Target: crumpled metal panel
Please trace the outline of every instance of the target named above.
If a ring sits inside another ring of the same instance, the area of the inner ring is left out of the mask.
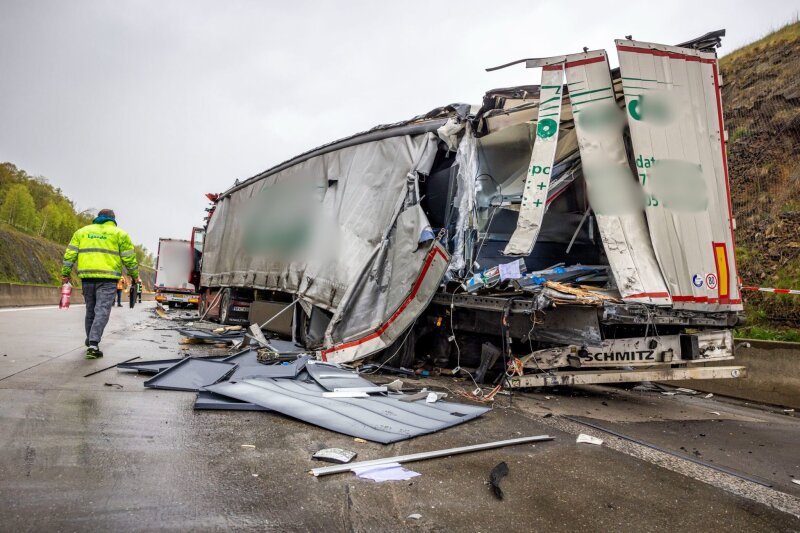
[[[188,338],[201,340],[222,341],[230,341],[243,338],[245,333],[243,330],[217,334],[207,330],[193,329],[179,328],[175,330],[182,335]]]
[[[146,361],[137,361],[118,364],[115,368],[127,370],[135,370],[141,373],[150,374],[156,374],[182,361],[184,358],[176,358],[174,359],[169,359]]]
[[[144,374],[157,374],[184,360],[186,358],[176,358],[172,359],[136,361],[118,364],[115,368],[126,370],[134,370]],[[205,357],[204,360],[215,361],[222,361],[227,358],[221,357]]]
[[[324,389],[316,383],[293,380],[249,379],[244,381],[219,383],[205,388],[213,392],[266,407],[281,413],[327,429],[355,437],[386,444],[438,431],[475,418],[487,412],[488,408],[440,401],[435,403],[415,402],[407,403],[398,401],[403,395],[375,395],[368,398],[322,398]]]
[[[232,375],[227,378],[230,380],[239,380],[247,378],[295,378],[305,367],[309,359],[309,356],[302,356],[294,361],[282,363],[270,364],[266,364],[258,362],[257,357],[258,353],[254,350],[247,350],[228,357],[224,361],[230,363],[234,363],[238,365],[236,369]]]
[[[190,357],[170,367],[144,382],[144,387],[171,390],[195,391],[224,379],[236,370],[237,365],[230,363],[200,359]]]
[[[344,369],[334,365],[318,362],[314,362],[306,366],[306,369],[309,374],[317,383],[328,391],[332,391],[353,388],[369,388],[374,387],[373,383],[361,377],[353,371]]]
[[[198,391],[194,406],[194,410],[225,410],[248,411],[269,411],[269,409],[259,405],[234,399],[207,391]]]

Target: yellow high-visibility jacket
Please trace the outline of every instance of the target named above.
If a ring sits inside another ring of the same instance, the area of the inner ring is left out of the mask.
[[[62,276],[69,276],[74,266],[80,278],[118,279],[122,277],[122,268],[124,264],[128,274],[134,278],[138,278],[138,266],[132,241],[127,233],[117,227],[114,221],[109,220],[98,224],[90,224],[76,231],[73,235],[64,255],[62,271]]]

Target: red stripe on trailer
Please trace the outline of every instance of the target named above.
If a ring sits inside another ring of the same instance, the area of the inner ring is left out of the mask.
[[[632,46],[618,45],[617,47],[618,51],[644,54],[657,56],[658,57],[667,57],[673,59],[677,59],[694,62],[699,62],[716,65],[716,59],[709,59],[681,53],[654,49],[642,48]]]
[[[672,296],[673,301],[678,302],[684,302],[705,303],[709,303],[710,299],[706,296],[681,295],[680,295]],[[716,300],[713,301],[716,302]]]
[[[558,63],[560,64],[550,65],[546,65],[541,68],[545,71],[550,71],[563,70],[563,63]]]
[[[669,298],[669,292],[654,292],[650,293],[644,292],[646,293],[639,293],[630,295],[623,297],[623,299],[642,298]]]
[[[605,61],[604,55],[599,57],[589,58],[568,62],[565,64],[566,68],[570,68],[583,65],[595,63]]]
[[[410,294],[388,320],[375,331],[371,334],[354,341],[349,342],[321,351],[320,355],[323,361],[327,361],[327,354],[360,345],[381,335],[402,313],[415,297],[437,253],[447,261],[447,256],[435,244],[427,257],[420,274],[415,283]]]

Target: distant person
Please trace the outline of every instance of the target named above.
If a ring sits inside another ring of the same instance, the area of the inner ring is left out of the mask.
[[[85,359],[94,359],[104,356],[98,347],[114,303],[115,291],[122,277],[123,264],[134,282],[138,282],[138,267],[133,244],[128,234],[117,227],[114,211],[108,209],[102,209],[90,225],[85,226],[74,233],[66,250],[61,274],[64,282],[68,282],[74,265],[81,280],[86,307],[85,325],[87,349]]]
[[[136,288],[138,300],[138,303],[142,303],[143,282],[139,279],[136,284]]]
[[[117,294],[116,299],[117,303],[117,307],[122,307],[122,295],[126,288],[126,283],[124,278],[120,278],[117,282],[116,288]]]

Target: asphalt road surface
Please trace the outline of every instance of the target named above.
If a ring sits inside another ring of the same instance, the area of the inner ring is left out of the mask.
[[[86,373],[134,357],[157,359],[210,352],[209,347],[180,348],[174,323],[154,316],[152,302],[134,308],[115,308],[101,347],[107,355],[96,362],[83,360],[82,306],[62,312],[54,308],[0,311],[0,523],[4,531],[215,530],[320,531],[712,531],[800,531],[800,472],[800,424],[796,418],[775,410],[718,398],[693,397],[599,387],[534,392],[498,397],[494,410],[474,421],[434,434],[391,445],[365,443],[272,413],[192,411],[193,393],[143,389],[144,376],[112,369],[84,379]],[[421,475],[409,481],[374,483],[344,474],[315,479],[307,470],[320,465],[309,457],[320,448],[337,446],[356,451],[361,460],[540,434],[554,435],[555,441],[408,464]],[[748,481],[581,426],[565,414],[678,452],[741,472],[764,484]],[[506,498],[499,502],[486,484],[491,469],[504,460],[510,471],[502,483]],[[467,389],[466,383],[451,379],[406,382],[410,386],[436,386]],[[580,431],[604,438],[602,447],[574,442]]]

